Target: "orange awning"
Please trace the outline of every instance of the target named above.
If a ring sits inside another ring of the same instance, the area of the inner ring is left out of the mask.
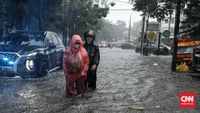
[[[200,41],[193,41],[189,40],[191,41],[184,41],[178,42],[178,47],[192,47],[200,45]]]

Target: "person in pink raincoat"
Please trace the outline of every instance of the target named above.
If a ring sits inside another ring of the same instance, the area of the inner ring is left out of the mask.
[[[64,54],[63,63],[64,74],[66,77],[66,92],[67,96],[75,96],[83,93],[84,91],[85,93],[85,86],[84,82],[87,76],[88,67],[89,63],[89,58],[87,53],[83,46],[83,43],[81,37],[78,35],[74,35],[72,38],[71,42],[69,46],[66,50]]]

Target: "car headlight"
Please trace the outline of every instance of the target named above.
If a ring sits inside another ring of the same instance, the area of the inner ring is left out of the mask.
[[[9,65],[13,65],[14,63],[13,59],[9,57],[3,56],[5,57],[1,58],[4,62],[5,63],[7,63]]]
[[[13,61],[9,61],[8,64],[13,65],[15,63]]]
[[[32,60],[26,60],[26,69],[31,70],[34,68],[34,61]]]

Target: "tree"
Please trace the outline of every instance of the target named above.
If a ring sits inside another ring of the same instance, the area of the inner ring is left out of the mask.
[[[2,0],[0,0],[0,40],[2,38],[3,34],[3,30],[6,24],[5,15],[5,10],[3,5]]]
[[[57,32],[62,33],[62,32],[66,32],[66,27],[67,26],[69,30],[68,32],[70,37],[74,34],[76,34],[83,35],[85,31],[91,29],[96,31],[100,29],[102,27],[99,23],[101,19],[107,15],[109,9],[106,5],[102,5],[102,3],[106,1],[104,0],[96,0],[96,4],[95,4],[93,0],[1,0],[0,7],[1,20],[5,20],[7,28],[3,28],[7,31],[14,29],[12,28],[17,29],[31,31],[46,31],[48,30]],[[101,5],[96,5],[99,3],[101,3]],[[63,33],[64,36],[67,33]],[[1,13],[5,13],[6,14],[1,14]]]
[[[59,16],[58,15],[60,11],[58,9],[61,5],[62,0],[21,0],[3,0],[3,3],[5,7],[6,15],[6,19],[8,23],[9,28],[14,28],[23,30],[38,31],[51,29],[50,25],[51,26],[54,26],[55,22]],[[56,27],[57,30],[60,27]],[[61,20],[60,22],[62,22]]]
[[[144,13],[141,15],[145,16],[143,15],[148,15],[150,17],[155,18],[159,21],[160,21],[165,18],[166,15],[169,15],[171,10],[167,7],[171,6],[169,4],[169,0],[131,0],[133,4],[133,10],[140,11]]]
[[[186,6],[183,10],[183,12],[186,16],[186,19],[182,22],[183,24],[182,28],[186,29],[190,29],[198,27],[199,30],[200,22],[200,7],[199,0],[189,0],[186,2]]]
[[[70,22],[71,24],[69,25],[71,29],[75,29],[70,33],[72,34],[76,33],[77,34],[84,34],[84,32],[91,29],[96,31],[100,29],[101,27],[99,23],[101,19],[107,15],[109,8],[107,7],[100,7],[100,5],[96,4],[94,4],[93,0],[74,0],[71,5],[73,8],[71,9],[72,13],[70,17]],[[101,1],[96,1],[99,2]]]
[[[134,10],[138,11],[142,11],[144,15],[145,14],[147,13],[151,16],[149,17],[157,18],[157,20],[162,20],[166,16],[170,15],[175,8],[175,3],[176,5],[177,0],[130,0],[133,2]],[[182,29],[197,29],[200,25],[200,7],[199,0],[181,0],[181,9],[183,13],[186,18],[186,19],[182,21]]]
[[[0,0],[0,27],[2,28],[4,26],[5,16],[5,10],[3,5],[2,0]]]

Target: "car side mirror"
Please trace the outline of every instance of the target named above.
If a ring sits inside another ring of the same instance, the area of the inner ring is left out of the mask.
[[[49,44],[49,49],[53,49],[56,48],[56,45],[52,43]]]

